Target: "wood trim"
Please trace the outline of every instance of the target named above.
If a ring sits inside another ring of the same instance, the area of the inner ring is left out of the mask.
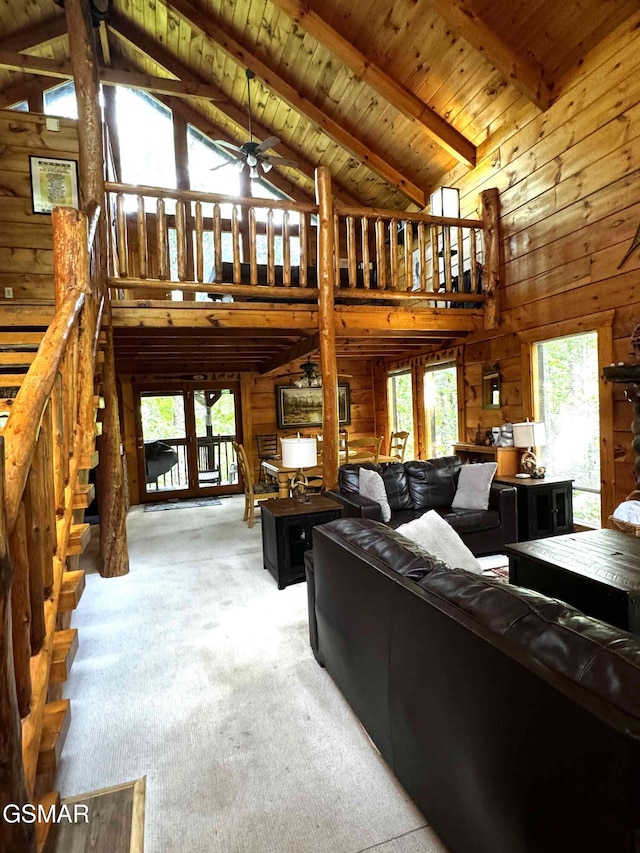
[[[615,318],[615,308],[605,311],[594,313],[579,317],[560,321],[515,333],[521,343],[533,343],[544,340],[592,331],[599,327],[612,326]]]
[[[14,33],[2,35],[2,50],[18,53],[30,49],[43,46],[59,38],[67,33],[67,25],[65,15],[60,13],[22,28]]]

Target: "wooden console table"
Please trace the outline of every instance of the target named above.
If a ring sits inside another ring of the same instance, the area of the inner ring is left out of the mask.
[[[508,545],[504,548],[509,557],[509,579],[511,583],[535,590],[568,603],[586,614],[633,633],[640,634],[640,539],[615,530],[603,529]]]
[[[518,472],[518,449],[514,447],[504,447],[477,445],[470,443],[455,443],[453,447],[453,453],[459,457],[464,462],[490,462],[495,461],[498,465],[495,478],[513,476]]]

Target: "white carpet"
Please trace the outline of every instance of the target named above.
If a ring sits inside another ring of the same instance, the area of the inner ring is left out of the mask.
[[[105,580],[93,572],[72,623],[79,629],[80,647],[64,692],[71,698],[72,719],[57,781],[64,797],[147,776],[146,853],[390,853],[447,853],[373,747],[330,677],[317,665],[309,648],[305,583],[280,591],[262,565],[260,521],[250,531],[242,521],[242,497],[223,499],[222,505],[159,513],[130,512],[128,525],[131,572],[124,578]]]

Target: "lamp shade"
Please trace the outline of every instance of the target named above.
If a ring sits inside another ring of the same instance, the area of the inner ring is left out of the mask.
[[[521,423],[513,423],[514,446],[522,448],[545,446],[545,428],[543,422],[525,422]]]
[[[282,462],[284,467],[300,469],[305,468],[317,466],[317,447],[315,438],[290,437],[292,438],[281,438],[282,456]]]

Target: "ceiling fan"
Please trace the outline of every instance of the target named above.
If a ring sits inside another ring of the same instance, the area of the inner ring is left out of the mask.
[[[296,388],[318,387],[322,387],[322,378],[319,369],[319,365],[307,358],[307,360],[299,365],[302,375],[292,383]],[[344,378],[352,378],[352,374],[338,373],[338,376]]]
[[[251,81],[256,76],[252,70],[246,68],[247,85],[248,123],[250,140],[239,146],[224,140],[215,140],[215,144],[232,150],[241,154],[236,164],[241,170],[246,166],[249,170],[250,178],[256,179],[270,171],[273,165],[286,166],[297,166],[296,161],[264,153],[275,147],[281,140],[276,136],[270,136],[261,143],[254,142],[252,128],[251,99]],[[211,172],[229,165],[228,161],[212,168]]]

